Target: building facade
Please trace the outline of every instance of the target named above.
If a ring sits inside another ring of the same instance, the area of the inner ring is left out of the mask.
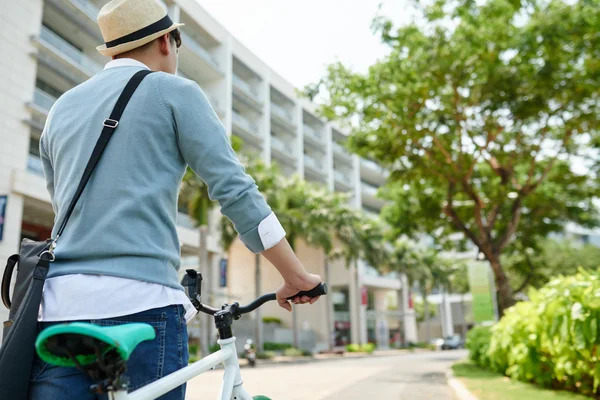
[[[277,163],[285,175],[297,174],[332,190],[350,193],[352,205],[376,215],[384,203],[376,197],[377,188],[385,182],[386,172],[377,164],[348,153],[344,147],[347,132],[319,118],[312,103],[295,95],[295,88],[255,56],[217,22],[194,0],[169,0],[164,3],[172,19],[186,24],[182,31],[183,45],[180,50],[178,74],[200,84],[229,134],[239,137],[243,143],[241,152]],[[0,244],[0,261],[18,251],[22,238],[41,240],[50,236],[54,215],[42,173],[38,144],[48,111],[61,94],[101,71],[107,60],[94,49],[103,41],[96,22],[98,12],[105,0],[23,0],[8,3],[4,13],[0,16],[0,68],[3,78],[0,93],[0,197],[7,200]],[[401,276],[383,275],[361,262],[348,267],[340,261],[332,261],[326,272],[324,253],[299,243],[297,253],[309,271],[327,276],[331,290],[330,301],[321,301],[312,307],[299,307],[297,314],[298,327],[316,343],[326,343],[332,327],[337,344],[375,341],[384,347],[402,340],[416,341],[416,327],[413,310],[408,309],[408,292],[403,290]],[[213,302],[234,301],[245,302],[254,298],[254,256],[238,241],[226,255],[219,246],[217,229],[219,212],[211,214],[207,247],[211,256],[209,271],[210,286],[207,290]],[[198,267],[200,233],[189,216],[182,211],[179,215],[178,230],[182,247],[183,268]],[[274,290],[280,282],[279,274],[262,258],[262,286],[264,291]],[[289,329],[292,317],[275,305],[267,305],[261,315],[279,317]],[[2,310],[0,316],[6,317],[8,311]]]

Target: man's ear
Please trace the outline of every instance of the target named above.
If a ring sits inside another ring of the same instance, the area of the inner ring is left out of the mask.
[[[166,56],[170,54],[171,51],[169,43],[169,34],[168,33],[164,35],[163,35],[159,38],[158,39],[159,44],[159,48],[162,54]]]

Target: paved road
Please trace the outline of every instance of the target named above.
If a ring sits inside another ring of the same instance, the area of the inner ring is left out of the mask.
[[[321,361],[311,363],[291,365],[268,365],[255,368],[243,368],[244,387],[253,395],[263,394],[275,400],[362,400],[366,399],[373,400],[387,399],[394,400],[454,400],[452,392],[445,382],[445,371],[453,362],[466,356],[466,351],[446,351],[448,352],[417,353],[395,356]],[[222,371],[217,370],[202,375],[189,382],[186,400],[213,400],[217,398]]]

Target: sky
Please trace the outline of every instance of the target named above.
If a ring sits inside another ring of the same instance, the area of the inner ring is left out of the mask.
[[[339,60],[359,71],[365,71],[369,65],[385,54],[386,49],[372,32],[370,26],[373,19],[378,13],[388,16],[398,24],[409,19],[407,0],[196,0],[235,37],[276,72],[298,88],[317,81],[324,75],[326,65]],[[382,6],[379,12],[380,2]]]

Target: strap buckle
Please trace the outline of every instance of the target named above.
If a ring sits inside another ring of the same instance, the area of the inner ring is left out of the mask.
[[[114,129],[118,126],[119,122],[119,121],[112,119],[108,118],[104,120],[103,125],[103,126]]]

